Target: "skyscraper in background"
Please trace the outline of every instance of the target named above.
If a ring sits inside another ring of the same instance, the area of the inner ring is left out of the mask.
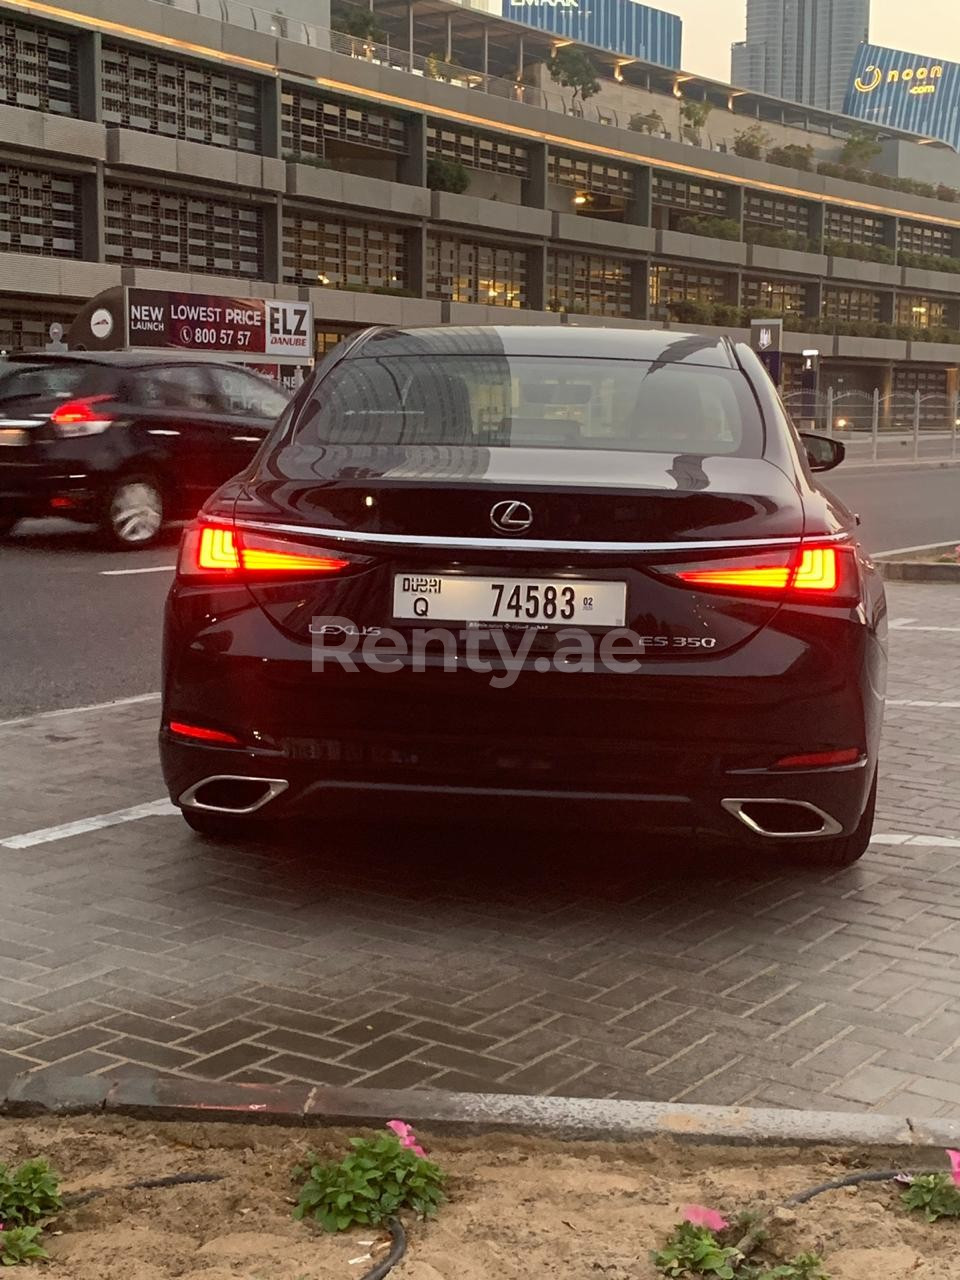
[[[731,81],[734,85],[833,111],[842,111],[851,70],[860,44],[868,39],[870,0],[747,0],[746,41],[732,45]]]

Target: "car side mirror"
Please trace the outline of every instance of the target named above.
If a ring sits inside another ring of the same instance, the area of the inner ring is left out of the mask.
[[[846,451],[844,444],[832,438],[809,432],[799,432],[800,437],[805,449],[811,470],[815,472],[824,472],[834,469],[844,460]]]

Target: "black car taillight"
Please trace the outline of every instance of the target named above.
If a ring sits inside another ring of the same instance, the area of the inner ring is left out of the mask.
[[[725,558],[696,566],[674,565],[660,568],[659,572],[697,589],[756,596],[777,596],[784,599],[839,604],[855,603],[859,598],[859,579],[855,548],[849,545],[821,544],[806,544],[801,547]]]
[[[68,401],[58,407],[50,416],[50,423],[55,436],[61,438],[71,438],[102,433],[112,424],[114,418],[103,406],[114,398],[109,395],[97,395]]]
[[[295,576],[326,576],[340,574],[357,563],[351,559],[331,554],[304,541],[236,529],[229,525],[201,522],[187,528],[182,539],[177,571],[179,577],[195,579],[265,579]]]

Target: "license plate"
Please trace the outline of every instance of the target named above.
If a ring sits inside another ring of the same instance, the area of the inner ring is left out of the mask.
[[[0,447],[7,446],[25,446],[28,442],[28,433],[24,430],[17,428],[0,428]]]
[[[394,579],[394,616],[398,619],[492,623],[544,624],[562,626],[623,627],[626,619],[626,584],[621,582],[502,577],[479,577],[455,575],[417,575],[397,574]]]

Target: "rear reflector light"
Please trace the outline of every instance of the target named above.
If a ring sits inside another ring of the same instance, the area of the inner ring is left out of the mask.
[[[727,559],[713,567],[665,570],[687,585],[710,589],[725,589],[749,593],[755,592],[805,596],[810,593],[848,597],[856,594],[856,568],[853,547],[807,546],[798,555],[794,552],[764,554],[749,560],[735,561]]]
[[[792,768],[817,768],[834,767],[857,763],[861,758],[863,753],[859,747],[844,749],[793,755],[784,757],[777,761],[773,768],[787,769]]]
[[[109,428],[112,418],[104,409],[96,407],[112,400],[110,395],[98,395],[65,402],[51,414],[50,420],[57,435],[64,437],[80,436],[99,433]]]
[[[182,542],[178,570],[181,576],[191,577],[216,575],[263,576],[294,574],[336,574],[349,567],[352,561],[330,555],[302,544],[217,525],[201,524],[187,529]]]
[[[198,741],[228,745],[242,745],[241,740],[232,734],[200,726],[192,725],[181,722],[169,722],[168,729],[172,734]]]

